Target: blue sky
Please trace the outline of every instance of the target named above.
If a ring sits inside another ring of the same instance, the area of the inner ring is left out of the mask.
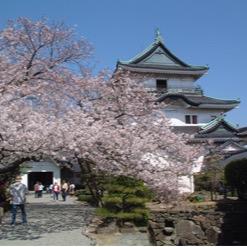
[[[185,62],[194,65],[207,65],[211,68],[207,74],[197,82],[203,87],[205,95],[226,99],[235,99],[240,98],[241,102],[240,106],[227,114],[227,120],[242,127],[247,125],[247,82],[246,78],[247,58],[247,0],[241,0],[123,0],[26,0],[6,0],[0,2],[0,29],[5,27],[7,20],[23,16],[36,20],[42,17],[47,17],[51,20],[62,21],[71,26],[76,25],[77,34],[84,36],[95,48],[96,69],[106,68],[114,69],[117,59],[126,60],[132,57],[145,48],[153,41],[155,28],[159,28],[168,49]]]

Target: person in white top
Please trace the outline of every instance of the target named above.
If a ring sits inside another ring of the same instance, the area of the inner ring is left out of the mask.
[[[60,191],[60,187],[56,181],[53,186],[53,198],[54,200],[58,200],[59,195]]]
[[[69,188],[68,184],[64,179],[62,186],[62,195],[63,201],[66,201],[66,199],[68,192]]]

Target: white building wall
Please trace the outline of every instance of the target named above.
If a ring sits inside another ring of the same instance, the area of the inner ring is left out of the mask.
[[[168,82],[168,89],[193,89],[195,88],[195,84],[193,78],[179,79],[173,78],[175,79],[169,79]]]
[[[159,79],[163,80],[167,80],[167,89],[193,89],[196,87],[195,84],[195,79],[191,78],[187,78],[183,79],[179,78],[173,78],[161,77],[158,77],[154,78],[147,78],[140,80],[138,80],[138,82],[143,84],[146,88],[151,89],[156,89],[156,80]]]
[[[193,175],[188,175],[186,176],[180,176],[178,180],[178,186],[179,192],[180,194],[187,193],[193,193],[194,191],[194,179]]]
[[[49,161],[44,161],[40,162],[27,162],[24,164],[28,166],[27,170],[23,176],[22,174],[22,183],[24,183],[27,187],[28,185],[28,174],[32,172],[53,172],[53,183],[58,182],[58,184],[61,184],[61,172],[60,168],[56,163]]]
[[[198,125],[202,125],[206,124],[211,121],[213,116],[217,116],[220,115],[221,111],[220,110],[202,109],[195,109],[187,108],[183,106],[171,106],[173,107],[168,107],[164,109],[165,116],[170,119],[171,123],[171,125],[176,126],[180,126],[189,125],[185,123],[185,115],[197,115],[198,121]],[[193,125],[195,124],[190,124]]]

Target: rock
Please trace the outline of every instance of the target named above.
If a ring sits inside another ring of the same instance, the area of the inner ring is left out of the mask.
[[[107,233],[115,233],[119,231],[119,229],[117,225],[116,226],[116,222],[112,222],[110,223],[106,226],[102,227],[98,227],[96,231],[96,232],[100,234],[104,233],[102,234]]]
[[[136,231],[132,228],[126,227],[121,227],[120,229],[119,227],[119,231],[122,233],[132,233]]]
[[[166,236],[161,232],[156,236],[156,241],[165,241],[166,240]]]
[[[200,226],[196,225],[193,221],[185,220],[181,220],[181,221],[177,223],[176,227],[176,231],[178,236],[187,236],[188,234],[195,235],[200,238],[203,238],[205,236],[203,231],[202,230]]]
[[[176,228],[177,237],[179,238],[179,244],[182,245],[203,245],[204,243],[203,239],[205,238],[204,233],[200,227],[193,222],[188,220],[181,220],[181,221],[177,223]]]
[[[133,228],[135,225],[131,222],[124,222],[123,227],[128,228]]]
[[[165,235],[169,236],[172,235],[173,231],[174,233],[174,228],[170,227],[165,227],[163,231]]]
[[[137,232],[136,228],[134,224],[135,223],[129,222],[124,222],[123,224],[119,229],[120,232],[123,233],[130,233]]]
[[[214,226],[210,228],[205,231],[208,242],[212,244],[217,245],[219,238],[220,233],[221,235],[221,230],[217,227]]]
[[[149,221],[149,227],[151,227],[153,229],[161,229],[161,225],[156,222],[152,221]]]
[[[146,233],[148,231],[147,228],[148,227],[138,227],[138,231],[144,233]]]

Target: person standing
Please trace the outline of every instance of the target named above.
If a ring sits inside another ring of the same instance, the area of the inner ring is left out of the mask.
[[[66,199],[69,187],[67,182],[64,180],[62,186],[62,195],[63,201],[66,201]]]
[[[58,200],[58,197],[60,192],[60,188],[57,182],[56,181],[53,187],[53,196],[54,200]]]
[[[2,219],[4,215],[4,204],[6,199],[3,189],[2,190],[0,186],[0,225],[2,223]]]
[[[42,198],[43,191],[44,187],[42,183],[40,182],[39,181],[38,195],[39,198]]]
[[[26,194],[28,193],[27,187],[22,183],[21,182],[21,176],[17,176],[14,183],[10,185],[10,191],[12,207],[12,212],[11,225],[15,225],[16,221],[16,219],[17,209],[20,208],[21,209],[22,219],[22,223],[25,224],[27,223],[27,219],[25,207],[26,198]]]
[[[69,191],[70,195],[74,195],[75,191],[75,184],[71,183],[69,186]]]
[[[39,196],[39,182],[37,181],[34,186],[35,198],[38,198]]]

